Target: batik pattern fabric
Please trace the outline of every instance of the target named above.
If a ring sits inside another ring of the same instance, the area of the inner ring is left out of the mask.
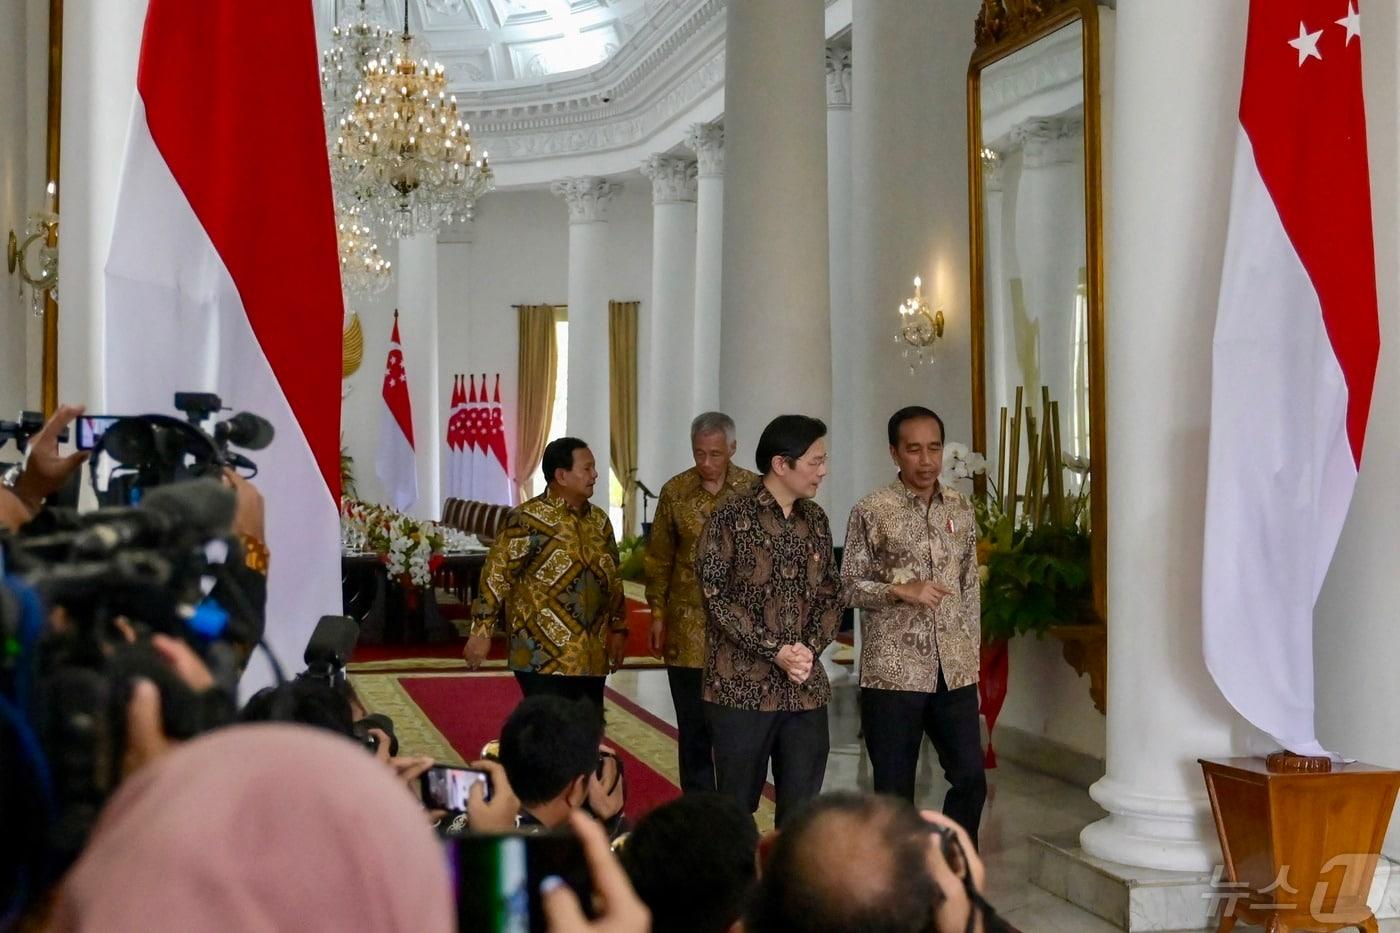
[[[856,503],[849,518],[841,571],[843,603],[862,609],[861,687],[930,693],[936,691],[940,669],[949,690],[977,682],[980,665],[980,587],[976,554],[977,532],[972,505],[966,496],[939,483],[927,504],[898,479]],[[906,603],[894,596],[894,585],[927,580],[949,591],[935,609]]]
[[[603,510],[589,503],[586,511],[574,511],[562,500],[546,493],[514,508],[487,555],[472,613],[472,635],[490,635],[502,621],[509,638],[508,667],[513,670],[577,676],[605,676],[609,670],[607,634],[627,631],[617,547],[609,518]]]
[[[804,711],[824,707],[830,700],[830,684],[821,663],[815,659],[833,641],[840,623],[840,582],[835,568],[829,524],[825,512],[811,500],[797,500],[787,517],[761,481],[717,506],[704,530],[698,550],[697,571],[707,615],[707,645],[704,700],[729,707],[762,711]],[[810,676],[799,686],[774,661],[781,645],[804,643],[815,656]]]
[[[758,480],[757,475],[731,463],[719,489],[715,494],[706,489],[698,472],[692,469],[679,473],[662,487],[647,544],[644,565],[647,584],[646,594],[653,618],[663,620],[666,631],[664,661],[671,667],[704,668],[706,655],[706,620],[696,568],[696,560],[701,534],[715,508],[734,494],[750,487]]]

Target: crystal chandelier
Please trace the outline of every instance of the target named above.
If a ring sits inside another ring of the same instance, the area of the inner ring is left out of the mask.
[[[444,65],[414,58],[413,39],[408,30],[408,6],[405,2],[404,32],[396,41],[392,53],[368,61],[350,107],[340,119],[331,153],[336,187],[362,209],[365,218],[392,237],[403,237],[436,231],[443,223],[470,218],[475,200],[494,186],[485,152],[474,162],[469,127],[459,119],[455,97],[447,97]]]
[[[348,296],[367,297],[383,292],[392,280],[392,262],[381,257],[371,229],[360,222],[359,211],[355,208],[343,208],[337,211],[337,227],[342,288]]]
[[[907,359],[913,354],[916,359],[910,361],[910,371],[914,370],[916,363],[921,364],[925,361],[925,350],[932,356],[933,344],[944,335],[944,317],[941,309],[933,310],[921,293],[921,278],[916,276],[913,281],[915,292],[913,297],[905,299],[899,307],[900,325],[894,341],[906,344],[902,355]]]
[[[349,23],[335,25],[331,31],[332,46],[321,55],[321,80],[323,95],[323,105],[328,131],[333,134],[341,118],[353,103],[356,92],[362,80],[365,67],[372,61],[388,54],[393,44],[395,31],[373,20],[366,8],[366,0],[359,0],[357,14]]]

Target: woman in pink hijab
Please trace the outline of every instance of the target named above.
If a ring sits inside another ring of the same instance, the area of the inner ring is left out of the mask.
[[[49,928],[66,931],[242,931],[406,931],[440,933],[454,929],[455,917],[447,863],[418,803],[382,764],[352,742],[316,729],[282,724],[255,724],[221,729],[177,748],[128,777],[107,805],[84,853],[63,881]]]

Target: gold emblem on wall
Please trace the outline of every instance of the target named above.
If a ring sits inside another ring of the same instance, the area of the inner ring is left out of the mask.
[[[359,317],[357,312],[352,311],[343,332],[342,378],[347,379],[359,370],[363,360],[364,344],[362,329]]]

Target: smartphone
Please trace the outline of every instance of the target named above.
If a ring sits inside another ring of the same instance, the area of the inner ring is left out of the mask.
[[[106,430],[120,418],[116,416],[91,416],[85,415],[77,418],[76,449],[81,450],[90,450],[96,447]]]
[[[579,840],[571,831],[553,831],[533,835],[497,834],[469,835],[453,842],[453,867],[458,909],[458,929],[494,933],[536,933],[547,929],[540,892],[540,882],[551,876],[559,877],[573,890],[588,917],[593,918],[590,872]]]
[[[466,812],[471,787],[479,782],[484,785],[485,800],[491,800],[492,789],[488,772],[469,768],[435,765],[426,772],[421,779],[421,792],[424,805],[430,809],[442,809],[454,812]]]

